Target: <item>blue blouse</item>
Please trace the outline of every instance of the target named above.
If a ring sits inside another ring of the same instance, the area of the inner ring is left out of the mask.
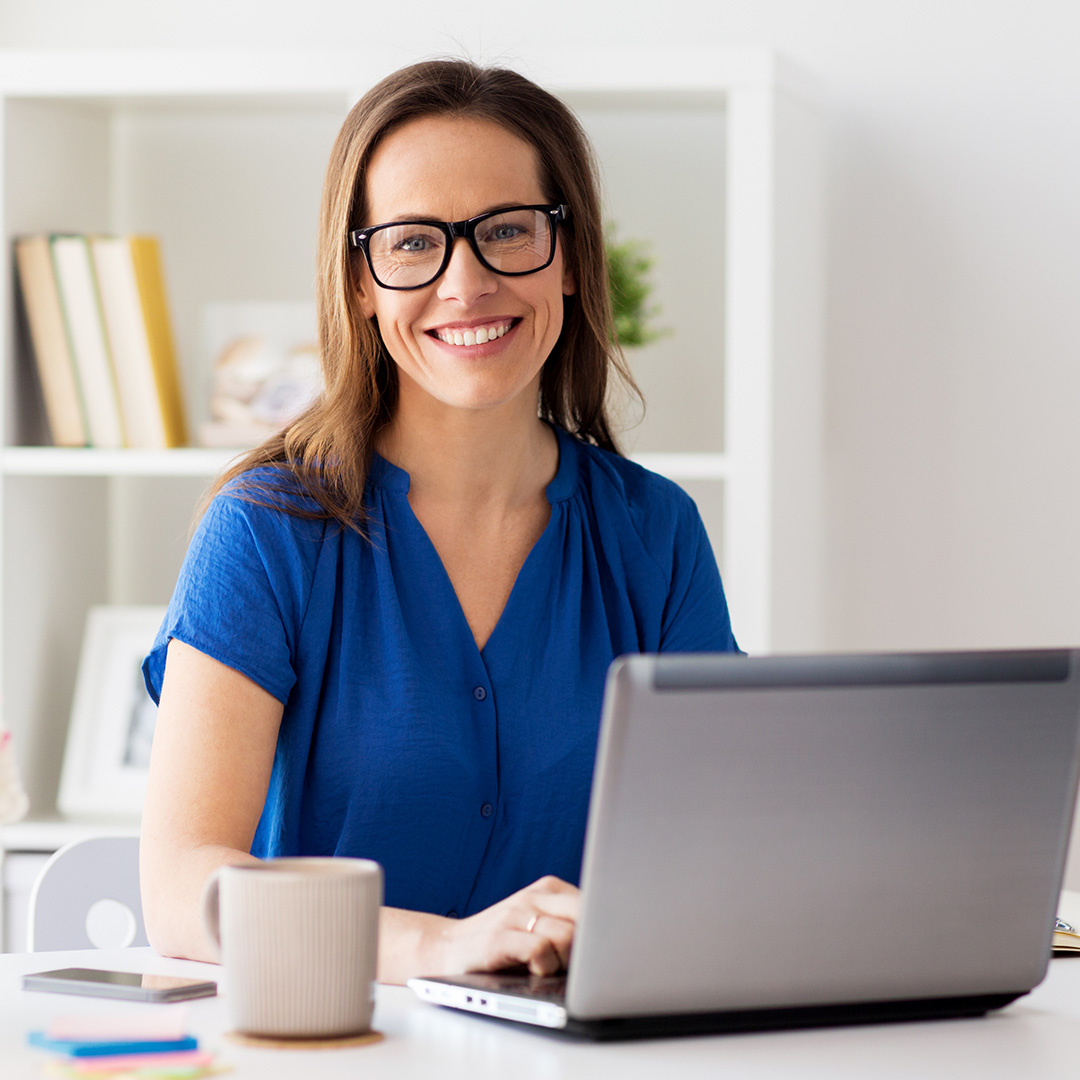
[[[367,486],[370,541],[327,521],[310,521],[238,498],[235,481],[212,502],[193,538],[163,625],[143,666],[147,687],[157,701],[170,637],[177,638],[256,681],[284,705],[269,791],[251,851],[261,857],[296,854],[369,856],[384,865],[387,905],[452,915],[472,915],[549,872],[577,884],[606,670],[613,658],[628,652],[736,650],[717,565],[694,502],[674,483],[559,431],[558,472],[546,490],[552,516],[516,579],[506,607],[482,652],[477,646],[439,555],[409,507],[409,474],[376,456]]]

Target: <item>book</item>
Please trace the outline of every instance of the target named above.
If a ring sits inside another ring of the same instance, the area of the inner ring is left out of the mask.
[[[87,440],[82,400],[69,345],[62,306],[55,273],[49,236],[37,235],[17,239],[15,245],[19,285],[44,401],[46,417],[52,441],[56,446],[84,446]]]
[[[114,365],[127,444],[133,448],[158,449],[167,446],[165,427],[158,400],[148,337],[146,332],[134,266],[127,241],[120,237],[92,236],[89,241],[92,259],[98,281],[105,325]]]
[[[127,443],[134,448],[157,449],[186,445],[187,436],[158,243],[153,237],[117,237],[95,236],[90,238],[90,250],[99,286],[104,320],[113,359]]]
[[[131,236],[129,242],[149,343],[160,406],[166,430],[167,445],[173,447],[186,445],[188,439],[172,329],[167,300],[159,243],[154,236]]]
[[[56,235],[51,238],[52,255],[70,349],[82,394],[89,443],[95,447],[118,448],[125,444],[113,367],[102,315],[97,282],[86,237],[79,235]]]

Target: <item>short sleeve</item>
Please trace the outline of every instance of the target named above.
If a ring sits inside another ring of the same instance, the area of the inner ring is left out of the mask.
[[[732,631],[729,611],[716,560],[706,531],[696,506],[690,497],[680,488],[671,555],[671,573],[667,599],[664,607],[660,643],[660,651],[740,651]]]
[[[250,678],[284,704],[295,682],[295,648],[310,585],[322,523],[306,521],[281,510],[258,505],[226,489],[212,501],[193,536],[163,623],[142,668],[148,691],[156,702],[160,696],[168,643],[174,637]]]

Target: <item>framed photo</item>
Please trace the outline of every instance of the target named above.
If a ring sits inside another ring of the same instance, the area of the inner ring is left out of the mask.
[[[167,610],[161,606],[103,606],[90,609],[81,652],[61,776],[58,805],[62,813],[73,815],[100,814],[138,816],[141,812],[145,793],[150,752],[157,710],[145,688],[140,667]]]

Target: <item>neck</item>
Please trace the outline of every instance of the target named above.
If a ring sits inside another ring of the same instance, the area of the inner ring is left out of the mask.
[[[403,394],[391,422],[380,432],[376,448],[384,458],[410,474],[410,500],[453,506],[465,514],[481,508],[513,510],[536,499],[554,476],[558,465],[557,441],[551,428],[537,417],[534,403],[515,401],[494,409],[468,410],[445,407],[429,398],[419,402]]]

